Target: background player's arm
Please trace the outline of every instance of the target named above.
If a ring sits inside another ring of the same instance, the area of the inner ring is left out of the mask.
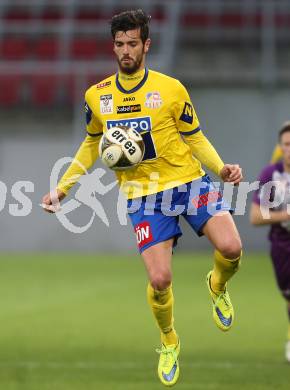
[[[210,170],[218,176],[222,178],[223,181],[238,184],[242,179],[242,173],[241,169],[238,165],[224,164],[224,163],[213,146],[200,129],[200,124],[187,91],[183,85],[179,83],[179,87],[176,94],[176,101],[174,105],[174,113],[178,129],[184,140],[189,146],[193,155],[204,165]]]
[[[280,223],[290,220],[290,216],[287,212],[287,210],[272,210],[265,206],[268,205],[271,200],[272,195],[262,191],[263,186],[272,180],[272,170],[267,167],[260,173],[258,180],[259,182],[259,188],[254,192],[250,212],[250,223],[257,226],[262,225],[268,225]]]
[[[266,209],[264,214],[262,211],[264,209],[258,204],[254,202],[253,202],[251,206],[250,213],[250,223],[256,226],[263,225],[268,225],[280,223],[290,220],[290,216],[287,212],[286,210],[277,211],[273,211]]]

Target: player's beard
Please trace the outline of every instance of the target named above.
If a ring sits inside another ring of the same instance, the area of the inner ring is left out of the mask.
[[[130,57],[131,61],[132,60],[130,64],[126,65],[118,58],[118,64],[120,69],[122,73],[129,75],[131,75],[137,72],[139,69],[143,60],[144,51],[141,54],[137,56],[135,60],[134,60]]]

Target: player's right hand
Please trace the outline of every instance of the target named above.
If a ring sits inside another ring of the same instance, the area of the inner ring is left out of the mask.
[[[64,199],[66,195],[65,193],[58,189],[56,189],[46,194],[42,199],[42,204],[41,204],[44,210],[49,213],[54,213],[60,210],[60,201]]]

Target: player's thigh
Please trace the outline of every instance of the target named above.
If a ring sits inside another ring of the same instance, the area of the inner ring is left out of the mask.
[[[226,258],[233,259],[239,257],[241,252],[242,246],[241,239],[231,214],[227,211],[223,211],[218,213],[210,218],[203,227],[202,232],[206,236],[216,249],[220,251]]]
[[[171,284],[172,276],[171,264],[173,243],[174,243],[174,238],[169,238],[171,239],[161,242],[157,243],[144,250],[142,254],[143,261],[148,274],[149,281],[154,288],[160,290],[167,288]]]

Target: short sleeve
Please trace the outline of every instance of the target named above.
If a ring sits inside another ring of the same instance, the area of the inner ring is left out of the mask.
[[[266,201],[266,202],[269,201],[269,194],[268,194],[263,193],[262,189],[264,185],[272,180],[272,171],[269,167],[264,168],[264,169],[260,174],[258,178],[259,183],[259,187],[253,194],[253,202],[259,205]],[[267,199],[263,199],[266,195],[267,195]]]
[[[85,96],[85,107],[84,105],[85,110],[86,126],[87,134],[94,137],[99,136],[103,134],[103,128],[102,124],[97,118],[94,114],[90,106],[88,92],[88,90]]]
[[[173,105],[174,115],[178,130],[182,135],[191,135],[196,133],[200,130],[200,126],[199,121],[193,106],[189,95],[185,87],[178,81],[178,86],[174,100],[176,101]]]

